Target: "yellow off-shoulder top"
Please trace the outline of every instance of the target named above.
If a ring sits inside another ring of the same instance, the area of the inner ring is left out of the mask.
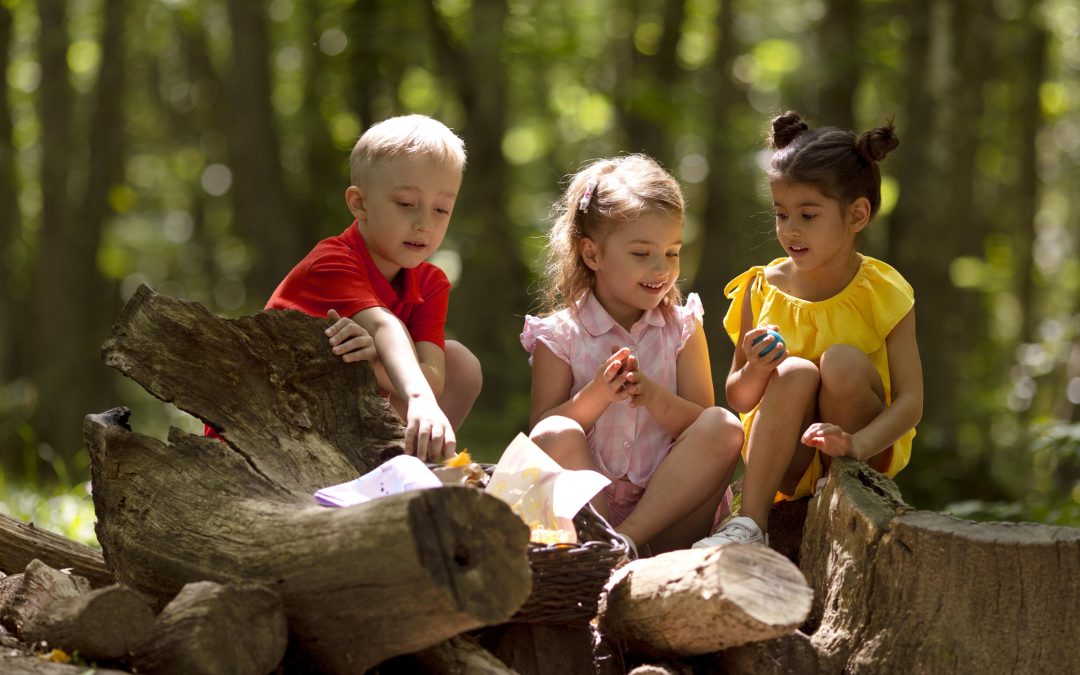
[[[779,258],[764,266],[752,267],[729,282],[724,291],[731,302],[724,320],[725,329],[734,343],[738,342],[744,299],[749,292],[753,327],[775,324],[784,338],[788,353],[816,362],[828,347],[837,344],[848,344],[858,348],[869,356],[883,382],[887,405],[891,403],[890,377],[885,339],[896,325],[914,306],[913,288],[892,266],[868,256],[861,256],[860,268],[850,283],[836,295],[821,301],[808,301],[792,296],[769,284],[764,270],[787,259]],[[915,430],[911,429],[893,445],[892,455],[885,473],[891,478],[909,462]],[[778,499],[795,499],[809,494],[821,472],[820,461],[816,456],[814,464],[804,477],[794,495],[778,495]],[[747,439],[757,410],[741,415]]]

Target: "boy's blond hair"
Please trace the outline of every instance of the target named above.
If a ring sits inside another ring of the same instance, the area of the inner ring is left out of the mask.
[[[358,185],[370,178],[381,162],[407,155],[422,155],[465,171],[466,154],[463,141],[441,122],[424,115],[414,114],[390,118],[369,127],[357,141],[350,155],[350,178],[352,185]]]

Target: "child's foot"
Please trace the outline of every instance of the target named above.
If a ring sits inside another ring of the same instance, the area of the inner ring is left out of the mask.
[[[693,544],[691,548],[708,548],[737,543],[747,544],[761,542],[768,546],[768,536],[762,532],[756,522],[749,517],[741,516],[730,520],[714,534]]]

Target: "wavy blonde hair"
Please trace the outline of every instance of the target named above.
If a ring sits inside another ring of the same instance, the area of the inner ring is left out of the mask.
[[[595,273],[585,265],[580,252],[580,240],[587,238],[599,243],[618,225],[651,213],[658,212],[682,218],[685,207],[680,184],[652,158],[641,153],[618,157],[594,160],[570,177],[565,191],[552,210],[553,224],[547,236],[544,284],[541,300],[541,311],[549,314],[567,307],[576,314],[578,301],[595,285]],[[681,292],[675,284],[661,301],[661,309],[666,312],[683,301]],[[592,195],[583,211],[580,206],[589,184],[594,184]]]

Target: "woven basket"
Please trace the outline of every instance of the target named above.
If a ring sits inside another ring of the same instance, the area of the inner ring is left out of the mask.
[[[597,613],[599,596],[615,565],[626,555],[627,547],[610,526],[588,503],[573,519],[580,542],[576,544],[530,544],[528,554],[532,575],[532,592],[524,604],[510,620],[516,622],[551,624],[563,624],[588,623]]]

